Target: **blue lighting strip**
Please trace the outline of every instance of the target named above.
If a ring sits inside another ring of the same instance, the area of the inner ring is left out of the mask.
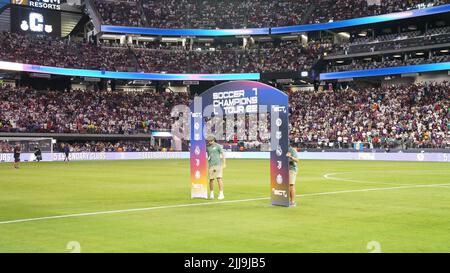
[[[235,29],[173,29],[153,28],[101,25],[101,31],[105,33],[138,34],[145,35],[168,36],[198,36],[203,37],[226,36],[257,35],[282,34],[301,32],[307,32],[325,30],[344,28],[391,21],[446,13],[450,12],[450,4],[447,4],[428,8],[411,10],[407,11],[382,15],[358,18],[346,20],[327,23],[287,26],[283,27],[263,28]]]
[[[94,70],[76,69],[53,67],[7,62],[0,61],[0,70],[19,71],[50,74],[70,76],[87,77],[101,78],[118,79],[141,80],[181,81],[220,81],[243,80],[260,80],[260,73],[250,73],[228,74],[175,74],[153,73],[125,72],[118,72]]]
[[[11,1],[9,0],[0,0],[0,8],[1,8],[7,5],[8,3],[9,5]]]
[[[253,35],[269,35],[270,33],[269,28],[260,28],[238,29],[170,29],[154,28],[132,27],[119,26],[105,25],[101,25],[101,31],[105,33],[137,34],[145,35],[168,36],[201,36],[205,37],[222,36],[230,36]]]
[[[320,80],[332,80],[354,78],[382,76],[395,75],[399,74],[418,73],[429,72],[450,70],[450,62],[444,62],[446,63],[441,63],[427,64],[407,66],[395,67],[374,69],[360,70],[340,72],[326,73],[320,73]]]
[[[405,19],[423,16],[435,15],[450,12],[450,4],[422,9],[418,9],[407,11],[401,12],[382,15],[358,18],[346,20],[327,23],[314,24],[306,25],[301,25],[281,27],[277,27],[271,28],[271,34],[281,34],[299,32],[306,32],[326,30],[335,29],[358,26],[385,22]]]

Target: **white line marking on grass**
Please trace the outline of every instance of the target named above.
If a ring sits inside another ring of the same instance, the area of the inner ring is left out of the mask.
[[[342,181],[347,182],[365,184],[378,184],[393,185],[397,185],[402,186],[409,185],[411,184],[390,183],[384,182],[374,182],[358,180],[353,180],[349,179],[332,177],[332,176],[340,174],[352,174],[353,172],[339,172],[337,173],[330,173],[323,175],[324,178],[330,180]]]
[[[179,208],[200,206],[204,206],[224,204],[247,202],[266,200],[271,199],[268,197],[261,198],[245,199],[237,200],[223,201],[203,203],[195,203],[175,205],[161,206],[142,208],[129,209],[98,212],[84,213],[62,215],[34,218],[11,220],[5,221],[1,221],[0,224],[9,224],[27,222],[47,220],[56,219],[71,218],[89,216],[99,215],[114,214],[147,211],[166,209]],[[402,189],[422,188],[433,187],[439,187],[450,186],[450,182],[449,184],[441,184],[419,185],[413,185],[393,187],[383,188],[375,188],[352,190],[345,190],[339,191],[327,192],[304,194],[297,195],[297,197],[305,197],[318,196],[339,194],[348,193],[366,192],[375,191],[380,191]]]
[[[362,180],[356,180],[343,178],[333,177],[333,176],[341,174],[345,174],[366,173],[392,173],[405,172],[405,171],[409,173],[439,173],[440,171],[444,171],[444,173],[448,172],[449,171],[441,170],[365,170],[367,171],[362,171],[342,172],[328,173],[323,175],[324,178],[330,180],[342,181],[347,182],[365,184],[377,184],[396,185],[401,186],[414,185],[412,184],[397,183],[385,182],[374,182]]]

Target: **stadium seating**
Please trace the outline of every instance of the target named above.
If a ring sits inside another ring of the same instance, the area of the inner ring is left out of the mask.
[[[385,86],[381,88],[348,89],[319,92],[304,92],[300,94],[291,94],[290,99],[291,114],[290,118],[291,128],[291,141],[300,147],[305,148],[309,147],[336,148],[349,147],[354,142],[369,143],[373,148],[405,146],[404,147],[430,148],[445,147],[450,146],[449,99],[450,82],[440,84],[414,84],[402,86]]]
[[[0,90],[0,107],[2,111],[0,115],[0,132],[41,132],[95,134],[125,134],[148,133],[152,130],[164,128],[170,128],[171,122],[170,111],[174,105],[183,104],[188,104],[188,96],[181,94],[174,94],[168,93],[163,96],[149,92],[128,93],[124,92],[92,91],[71,90],[63,93],[56,91],[40,91],[27,88],[19,88],[15,89],[3,86]]]
[[[290,101],[291,143],[302,148],[347,148],[356,142],[368,143],[374,148],[403,145],[412,148],[444,148],[450,145],[450,118],[448,93],[450,82],[446,82],[439,84],[414,84],[403,86],[386,86],[382,88],[348,89],[318,92],[297,92],[289,91]],[[174,105],[182,104],[189,105],[189,95],[168,93],[158,94],[145,92],[129,93],[104,91],[100,92],[73,90],[62,93],[57,91],[39,91],[28,88],[13,88],[8,87],[0,89],[0,115],[0,132],[43,132],[93,134],[127,134],[148,133],[152,130],[171,129],[170,111]],[[113,149],[115,144],[101,143],[84,143],[79,146],[79,150]],[[127,150],[140,151],[153,148],[136,144]]]
[[[420,7],[419,5],[436,5],[448,3],[448,0],[381,0],[379,5],[373,4],[367,4],[371,1],[349,0],[320,0],[316,1],[306,0],[297,1],[291,0],[272,1],[268,0],[173,0],[123,0],[119,1],[103,0],[94,0],[95,4],[105,24],[129,26],[140,26],[162,28],[198,28],[217,29],[285,26],[310,23],[320,23],[390,13]]]
[[[373,52],[372,56],[385,50],[410,48],[416,46],[442,44],[450,42],[448,27],[431,30],[423,35],[416,32],[404,33],[379,37],[369,40],[356,39],[338,46],[325,43],[311,42],[306,45],[302,45],[296,41],[283,41],[250,43],[246,47],[217,45],[212,51],[207,47],[197,47],[192,50],[155,43],[148,43],[144,45],[131,45],[99,44],[48,37],[34,36],[24,36],[14,33],[0,32],[0,61],[7,61],[61,67],[91,69],[114,71],[162,72],[177,73],[238,73],[302,71],[309,71],[324,54],[328,56],[338,56],[343,58],[350,54]],[[328,62],[328,72],[377,68],[418,64],[448,62],[449,54],[437,54],[418,56],[412,55],[407,58],[387,59],[381,61],[381,57],[366,60],[353,58],[341,63]]]
[[[340,45],[334,45],[324,40],[302,44],[298,41],[275,39],[265,42],[250,39],[246,45],[219,43],[212,45],[197,43],[191,48],[177,44],[173,46],[159,41],[118,45],[99,40],[94,43],[75,39],[65,39],[38,35],[26,36],[8,32],[0,32],[0,61],[5,61],[61,67],[103,70],[172,73],[233,73],[310,71],[319,63],[323,63],[322,71],[335,72],[443,62],[450,62],[450,55],[436,51],[421,55],[406,53],[400,57],[382,56],[378,53],[391,49],[401,50],[418,46],[450,43],[450,26],[439,26],[423,31],[418,29],[367,37],[351,36],[350,40]],[[449,83],[428,85],[418,84],[377,88],[291,93],[291,142],[302,148],[345,148],[358,141],[378,148],[400,144],[409,147],[446,147],[450,145],[448,91],[450,87]],[[169,114],[173,105],[189,103],[189,96],[181,94],[127,93],[72,90],[63,93],[52,90],[36,90],[26,87],[0,87],[0,132],[41,133],[116,134],[122,135],[148,133],[153,130],[170,129],[172,121]],[[292,0],[272,1],[267,0],[229,1],[196,0],[166,1],[133,0],[123,1],[93,0],[106,25],[146,26],[170,28],[231,28],[280,26],[304,23],[315,23],[381,14],[414,8],[425,1],[408,1],[391,0],[381,1],[381,5],[369,5],[367,1],[345,0],[296,1]],[[106,151],[120,148],[126,151],[146,151],[158,148],[132,143],[84,142],[73,145],[80,151]],[[347,54],[371,53],[360,58],[347,58]],[[436,0],[424,2],[435,5],[449,2]],[[246,143],[246,147],[256,147],[259,143]],[[338,58],[321,62],[325,56]],[[3,142],[2,149],[8,149]]]
[[[282,42],[275,45],[271,43],[259,46],[255,46],[245,51],[239,48],[211,51],[207,50],[201,51],[194,51],[166,49],[158,49],[118,47],[107,45],[100,46],[89,43],[64,40],[55,38],[34,36],[30,37],[7,32],[0,32],[0,60],[4,61],[72,68],[99,69],[113,71],[169,72],[178,73],[231,73],[254,72],[283,71],[302,71],[309,70],[318,57],[324,50],[322,45],[314,43],[304,46],[294,42]]]
[[[89,43],[74,41],[47,36],[25,36],[14,33],[6,32],[0,32],[0,60],[7,61],[41,65],[72,68],[101,69],[115,71],[128,71],[133,65],[130,61],[128,49],[123,47],[116,48],[102,47]],[[135,71],[135,68],[130,69]]]
[[[417,31],[395,34],[383,35],[372,38],[356,38],[347,43],[344,43],[338,46],[334,46],[332,50],[329,53],[330,56],[341,55],[369,52],[374,52],[393,49],[401,49],[410,47],[431,45],[448,43],[450,42],[449,27],[443,27],[441,28],[431,29],[424,33]]]
[[[184,73],[188,72],[193,73],[237,73],[260,72],[287,71],[306,71],[310,69],[317,58],[321,53],[323,49],[320,45],[313,43],[307,46],[302,46],[295,42],[283,42],[276,45],[257,47],[246,50],[236,48],[234,49],[209,51],[210,50],[198,51],[168,50],[136,49],[135,51],[140,67],[140,71],[149,72],[159,71]]]
[[[421,57],[417,58],[411,58],[406,60],[398,59],[380,61],[376,61],[370,60],[368,61],[364,60],[360,60],[352,59],[351,64],[345,65],[335,65],[329,67],[328,72],[339,72],[351,70],[362,70],[379,68],[394,67],[410,65],[414,65],[434,63],[450,62],[450,55],[443,55],[441,56],[434,56],[426,58]]]

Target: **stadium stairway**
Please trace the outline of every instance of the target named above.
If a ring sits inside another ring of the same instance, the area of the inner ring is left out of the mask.
[[[139,12],[141,20],[142,20],[144,26],[149,27],[150,27],[146,16],[145,13],[144,9],[143,8],[143,2],[142,0],[138,0],[137,3],[137,8]]]
[[[127,51],[128,59],[132,65],[132,67],[128,67],[128,71],[133,72],[137,72],[140,67],[139,63],[137,59],[137,57],[134,51],[130,48],[128,48],[128,53]]]
[[[81,20],[83,18],[83,14],[79,13],[66,12],[62,12],[61,15],[61,36],[64,37],[72,33],[72,32]]]
[[[83,15],[76,25],[74,26],[68,35],[69,36],[73,36],[79,34],[77,33],[82,33],[84,29],[84,27],[89,21],[89,16],[87,15]]]
[[[138,60],[138,58],[135,51],[131,49],[130,48],[128,55],[129,53],[128,57],[135,66],[136,67],[136,71],[143,71],[143,69]]]
[[[312,12],[312,11],[316,9],[316,5],[313,0],[309,6],[308,6],[307,10],[304,15],[301,21],[301,25],[303,25],[308,24],[310,16],[311,16]]]

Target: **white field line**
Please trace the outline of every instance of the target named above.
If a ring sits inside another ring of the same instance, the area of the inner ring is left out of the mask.
[[[365,184],[378,184],[393,185],[406,186],[411,184],[390,183],[386,182],[373,182],[360,180],[356,180],[341,178],[333,177],[334,175],[343,174],[349,174],[352,172],[342,172],[338,173],[330,173],[323,175],[324,178],[330,180],[342,181],[347,182]]]
[[[268,197],[261,198],[245,199],[237,200],[223,201],[204,203],[195,203],[175,205],[161,206],[142,208],[129,209],[94,212],[62,215],[33,218],[12,220],[5,221],[1,221],[0,224],[9,224],[27,222],[49,220],[53,219],[74,218],[79,217],[100,215],[113,214],[147,211],[167,209],[190,207],[203,206],[248,202],[264,200],[271,199]],[[450,182],[449,184],[439,184],[417,185],[400,186],[396,187],[378,188],[374,188],[354,190],[347,190],[328,192],[315,193],[307,194],[301,194],[296,196],[301,197],[306,197],[319,196],[339,194],[363,192],[392,190],[434,187],[450,186]]]
[[[354,183],[367,184],[377,184],[396,185],[401,186],[414,185],[412,184],[397,183],[383,182],[376,182],[361,180],[356,180],[344,178],[333,177],[333,176],[341,174],[345,174],[366,173],[364,174],[371,173],[393,173],[404,172],[401,170],[385,170],[373,171],[367,170],[369,171],[360,171],[346,172],[342,172],[328,173],[323,175],[324,178],[330,180],[342,181]],[[440,170],[409,170],[406,172],[411,173],[433,173],[440,172]],[[449,171],[445,171],[443,172],[447,172]],[[443,186],[441,187],[445,187],[447,186]]]

